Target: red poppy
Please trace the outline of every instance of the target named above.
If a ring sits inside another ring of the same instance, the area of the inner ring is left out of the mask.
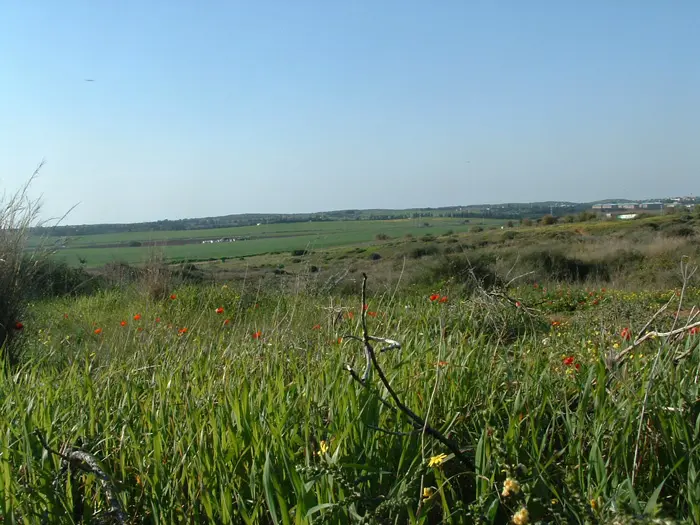
[[[551,325],[554,327],[560,326],[561,323],[562,322],[554,320],[556,321],[552,321]]]
[[[225,326],[229,325],[231,320],[229,319],[225,319],[224,324]]]
[[[161,320],[158,316],[155,320],[156,323],[160,323]]]
[[[438,361],[437,365],[440,367],[443,367],[448,365],[448,362],[446,361]]]
[[[597,299],[596,299],[591,303],[594,305],[595,305],[599,304],[599,300]]]
[[[363,307],[363,311],[367,311],[369,307],[367,304],[364,304]]]
[[[321,325],[319,324],[317,324],[312,327],[313,330],[319,330],[321,329]]]
[[[578,372],[579,371],[581,367],[582,366],[578,363],[575,364],[575,368]]]
[[[441,297],[439,301],[440,303],[444,303],[448,302],[448,297],[446,296],[442,296],[444,297]]]
[[[255,309],[259,308],[259,304],[257,302],[254,306],[254,308],[257,308]]]
[[[140,332],[144,329],[142,327],[138,327],[137,330],[139,332]]]
[[[440,298],[440,295],[438,294],[433,294],[431,295],[430,295],[429,299],[434,302]]]
[[[375,317],[377,316],[377,312],[371,311],[367,311],[367,315],[369,315],[371,317]]]
[[[68,319],[68,314],[66,313],[64,313],[64,319]]]
[[[538,283],[534,283],[533,286],[536,290],[539,286],[539,285]]]
[[[175,294],[171,294],[170,297],[171,300],[175,300],[177,299],[177,295]]]
[[[570,357],[565,357],[562,361],[562,362],[565,366],[569,366],[573,364],[575,359],[574,356],[568,356]]]
[[[700,334],[700,327],[696,326],[693,326],[689,331],[690,334],[693,335],[697,335],[699,332]]]
[[[22,331],[24,327],[23,323],[17,321],[14,326],[15,330]]]
[[[346,311],[345,317],[348,319],[353,319],[354,317],[354,313],[352,311],[348,311],[347,313]]]
[[[219,308],[215,308],[217,309],[215,310],[217,314],[223,314],[224,312],[224,308],[222,307],[217,307]]]
[[[133,321],[139,321],[141,318],[141,314],[138,314],[134,315],[133,319],[135,320]]]
[[[631,338],[631,332],[629,328],[626,327],[622,329],[621,333],[621,337],[626,340],[630,340]]]
[[[178,330],[178,334],[181,335],[186,334],[188,332],[188,328],[184,327]]]
[[[261,338],[262,334],[262,332],[261,331],[257,331],[252,334],[253,339],[257,339]]]
[[[123,327],[127,326],[127,322],[124,320],[123,319],[120,323],[121,326]]]
[[[518,301],[516,301],[515,305],[518,309],[519,308],[521,307],[521,303]]]
[[[101,328],[97,328],[94,330],[94,334],[98,335],[102,333],[102,329]]]
[[[337,340],[338,345],[339,344],[342,344],[343,340],[342,336],[341,338],[340,336]]]

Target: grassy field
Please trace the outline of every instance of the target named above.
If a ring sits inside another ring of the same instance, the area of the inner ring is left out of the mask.
[[[608,362],[638,334],[657,307],[671,298],[670,313],[680,309],[674,290],[661,294],[563,287],[547,290],[531,285],[509,290],[518,303],[492,296],[461,296],[460,289],[430,289],[412,294],[371,296],[367,302],[369,333],[400,341],[402,349],[378,354],[381,367],[400,400],[459,446],[464,462],[399,411],[374,369],[365,387],[351,378],[346,365],[363,374],[365,366],[361,345],[348,336],[361,334],[360,299],[258,293],[254,290],[212,285],[174,289],[166,302],[151,302],[132,288],[76,299],[56,299],[34,304],[23,324],[24,366],[0,379],[0,514],[6,521],[67,523],[105,510],[105,494],[92,474],[61,475],[61,459],[45,451],[34,431],[39,430],[55,450],[67,442],[95,455],[112,478],[119,502],[133,523],[474,523],[525,523],[525,511],[530,522],[600,522],[624,515],[700,520],[700,427],[697,334],[688,330],[681,339],[655,338],[634,349],[617,367]],[[683,312],[699,302],[699,290],[686,289]],[[678,326],[671,315],[663,314],[648,329]],[[338,319],[328,308],[331,304],[342,312]]]
[[[344,221],[278,224],[263,224],[259,226],[187,231],[161,232],[140,232],[84,236],[65,239],[66,248],[57,250],[57,257],[72,264],[77,264],[83,258],[90,267],[101,266],[109,262],[141,263],[147,259],[153,249],[146,246],[129,247],[129,243],[159,243],[166,260],[204,260],[212,258],[251,256],[264,253],[288,251],[295,249],[318,249],[372,242],[381,234],[394,238],[409,235],[421,236],[428,235],[440,236],[448,232],[465,232],[476,227],[499,227],[507,221],[492,219],[472,219],[467,223],[461,219],[432,219],[372,221]],[[204,239],[236,238],[236,243],[201,244]],[[35,238],[31,242],[34,247],[41,241]],[[189,242],[181,245],[167,245],[176,242]],[[63,240],[58,240],[58,244],[64,244]]]
[[[100,284],[72,296],[73,287],[47,289],[40,279],[22,318],[9,320],[18,363],[0,376],[0,519],[14,523],[101,523],[121,507],[129,523],[561,523],[700,522],[700,341],[698,277],[689,271],[700,257],[697,244],[698,218],[657,217],[633,222],[596,222],[464,232],[447,223],[418,229],[410,239],[405,222],[381,222],[388,239],[375,242],[376,232],[348,223],[346,231],[304,232],[300,224],[286,231],[291,237],[268,237],[225,246],[261,243],[250,257],[198,264],[179,275],[179,266],[128,268],[130,277],[102,281],[73,267],[71,277]],[[383,352],[377,342],[376,362],[368,369],[361,342],[363,311],[370,335],[398,341],[402,347]],[[108,477],[104,482],[75,464],[66,472],[60,456],[76,450],[92,454]],[[361,271],[369,273],[369,298],[360,300]],[[290,251],[312,247],[316,253],[296,257]],[[106,248],[83,248],[86,253],[109,252]],[[51,279],[66,277],[60,267]]]

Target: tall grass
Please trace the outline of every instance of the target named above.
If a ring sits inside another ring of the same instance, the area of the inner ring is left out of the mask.
[[[576,312],[555,328],[543,317],[532,318],[516,306],[476,297],[463,301],[443,289],[444,304],[421,295],[388,296],[368,300],[370,333],[401,340],[404,350],[379,356],[394,389],[406,404],[455,441],[476,465],[469,470],[379,399],[388,395],[371,378],[366,388],[351,380],[344,365],[364,366],[361,349],[345,335],[359,332],[359,299],[334,299],[332,305],[355,310],[340,322],[317,299],[302,294],[246,296],[230,287],[187,286],[171,291],[174,299],[156,302],[117,290],[90,297],[44,301],[28,312],[23,342],[29,359],[14,374],[0,378],[0,514],[7,521],[70,523],[80,515],[88,519],[105,506],[98,482],[88,474],[74,478],[61,473],[60,459],[46,453],[32,431],[40,429],[54,448],[77,443],[100,459],[115,481],[124,508],[136,523],[504,523],[525,507],[532,522],[600,522],[628,515],[700,521],[700,422],[697,350],[679,364],[669,358],[676,349],[697,346],[697,335],[674,342],[654,341],[643,347],[621,369],[609,370],[605,364],[608,353],[625,341],[618,336],[622,327],[639,328],[653,307],[644,300],[608,293],[598,308]],[[637,434],[652,362],[659,349],[664,358],[657,365],[653,390],[648,395],[640,440]],[[520,489],[503,496],[505,479],[517,480]],[[632,318],[622,306],[633,301],[640,305]]]
[[[39,248],[28,253],[27,246],[31,227],[36,225],[40,208],[40,201],[32,200],[28,194],[29,187],[39,171],[39,167],[32,177],[14,194],[8,197],[4,194],[0,200],[0,338],[1,360],[11,367],[17,364],[19,357],[19,348],[15,343],[16,337],[22,329],[25,310],[29,292],[34,284],[33,280],[39,260]]]

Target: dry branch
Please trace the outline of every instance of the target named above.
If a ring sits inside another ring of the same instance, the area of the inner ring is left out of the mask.
[[[64,464],[81,471],[95,475],[100,481],[101,487],[105,494],[108,504],[108,515],[117,523],[122,524],[126,524],[128,519],[122,508],[110,477],[103,470],[94,456],[81,450],[74,450],[69,446],[62,451],[58,451],[50,447],[42,433],[37,429],[34,433],[37,437],[46,451],[61,458]]]

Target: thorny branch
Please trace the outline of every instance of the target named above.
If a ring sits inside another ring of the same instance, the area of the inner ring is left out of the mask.
[[[381,351],[385,351],[396,348],[401,349],[400,343],[390,339],[370,336],[367,328],[366,303],[366,291],[367,275],[363,272],[362,295],[362,324],[363,336],[361,340],[363,344],[367,361],[367,368],[361,379],[350,367],[346,367],[354,379],[364,386],[369,376],[370,367],[374,367],[381,381],[398,409],[406,415],[414,427],[431,436],[447,447],[467,468],[473,468],[473,463],[459,448],[456,444],[440,432],[431,426],[402,402],[392,387],[378,361],[372,342],[381,342],[387,344]],[[360,340],[353,336],[352,339]]]
[[[110,478],[103,470],[94,456],[81,450],[74,450],[68,447],[64,450],[67,452],[60,452],[50,447],[42,433],[37,429],[34,433],[37,437],[46,451],[61,458],[63,462],[71,467],[94,475],[99,479],[108,503],[108,513],[118,524],[126,524],[128,520],[116,495],[116,492]]]

